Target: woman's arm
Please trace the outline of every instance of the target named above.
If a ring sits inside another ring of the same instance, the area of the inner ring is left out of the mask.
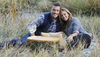
[[[67,39],[73,41],[73,37],[77,36],[79,34],[76,32],[74,33],[69,35]]]
[[[72,26],[71,24],[72,30],[72,35],[71,33],[68,37],[69,40],[73,40],[73,37],[77,36],[79,34],[79,30],[81,26],[81,25],[80,21],[76,18],[75,17],[72,21]]]
[[[70,35],[70,36],[74,37],[78,35],[78,33],[76,32]]]

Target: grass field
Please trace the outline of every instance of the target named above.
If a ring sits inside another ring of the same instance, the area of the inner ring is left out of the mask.
[[[30,4],[28,4],[27,0],[23,1],[25,0],[16,1],[18,0],[5,0],[2,1],[0,0],[0,43],[6,41],[13,39],[15,39],[19,38],[25,34],[29,32],[27,28],[28,24],[29,24],[38,17],[41,15],[38,15],[40,11],[48,11],[49,11],[50,8],[49,8],[51,4],[52,3],[48,1],[50,0],[45,0],[42,1],[38,0],[36,1],[31,5],[32,2],[30,1],[34,1],[33,0],[29,0],[30,2],[29,2]],[[88,16],[84,14],[85,15],[81,15],[82,11],[86,13],[89,11],[88,9],[91,5],[94,7],[95,7],[95,5],[98,5],[98,6],[95,10],[99,11],[98,9],[99,6],[98,2],[100,2],[99,0],[96,0],[96,2],[93,0],[90,5],[89,3],[87,2],[91,0],[89,0],[81,4],[83,6],[85,4],[84,8],[83,8],[75,2],[79,1],[77,0],[72,1],[74,2],[68,1],[71,3],[66,4],[67,0],[63,0],[60,4],[67,8],[67,7],[72,11],[72,9],[73,9],[74,12],[73,17],[77,17],[81,22],[83,27],[87,32],[92,33],[93,37],[92,41],[98,42],[98,41],[100,38],[100,18],[98,14],[91,13],[90,15],[88,15]],[[37,47],[33,51],[30,47],[32,46],[24,47],[24,46],[18,49],[17,50],[17,46],[9,48],[10,49],[5,48],[5,47],[1,50],[0,51],[0,57],[2,56],[3,57],[58,57],[59,55],[59,53],[57,49],[55,49],[51,48],[46,46],[48,45],[44,46],[42,47],[44,48]],[[82,50],[79,49],[81,48],[77,48],[77,49],[65,54],[66,55],[62,57],[82,57]],[[28,11],[30,15],[31,14],[33,13],[31,12],[30,14],[29,10],[31,10],[30,9],[34,11],[34,14],[33,18],[30,18],[26,19],[22,17],[22,11],[27,10],[27,13]],[[98,57],[100,56],[99,52],[100,53],[99,47],[98,47],[99,45],[97,44],[94,49],[93,51],[92,49],[92,53],[91,57]],[[16,50],[19,52],[18,55],[14,55],[13,52],[17,51]],[[40,9],[41,10],[39,11],[35,11],[36,9]],[[92,13],[92,10],[93,9],[95,8],[93,8],[92,7],[91,11]],[[81,1],[77,2],[80,4]],[[13,4],[13,1],[14,1],[15,4]],[[89,5],[87,6],[86,7],[87,3]],[[79,10],[79,9],[83,9],[84,10]],[[57,0],[58,2],[61,0]],[[94,3],[94,5],[93,6],[92,3]],[[77,10],[75,10],[74,9],[76,9],[77,7]],[[73,8],[70,8],[72,6]],[[75,12],[77,11],[77,13],[75,13]],[[16,13],[19,12],[21,13]],[[32,43],[31,45],[33,45]],[[51,0],[52,1],[54,0]],[[46,3],[47,2],[49,3]],[[37,5],[34,5],[35,4]],[[74,6],[75,5],[77,6]],[[43,7],[44,6],[46,7]],[[48,48],[45,48],[46,47]]]
[[[20,38],[20,37],[28,32],[27,25],[28,27],[28,24],[34,20],[35,20],[35,18],[37,17],[33,16],[35,17],[33,20],[32,18],[28,19],[17,19],[13,20],[12,18],[8,20],[6,19],[7,18],[3,19],[2,15],[0,19],[1,20],[0,23],[0,42],[6,41],[8,40]],[[13,56],[11,54],[15,51],[18,50],[20,52],[18,56],[17,54],[18,57],[28,57],[26,56],[31,57],[58,57],[59,54],[57,53],[59,53],[57,49],[47,48],[48,49],[37,47],[35,47],[39,49],[37,50],[32,50],[30,47],[30,46],[26,48],[24,47],[23,49],[23,47],[19,49],[16,48],[18,47],[13,47],[8,49],[4,48],[5,49],[0,50],[0,56],[7,57],[11,57],[15,56],[14,54]],[[81,21],[82,25],[87,32],[88,30],[88,32],[93,34],[93,39],[98,40],[100,37],[100,28],[99,30],[100,26],[99,28],[100,24],[100,20],[99,17],[95,16],[93,17],[89,17],[85,16],[81,17],[80,15],[74,15],[72,16],[76,17]],[[74,54],[72,53],[65,54],[67,55],[64,57],[69,56],[67,57],[71,56],[70,57],[76,56],[74,57],[81,56],[82,56],[81,53],[82,50],[79,50],[77,49],[72,51],[74,51]],[[92,52],[94,52],[92,56],[95,57],[96,55],[100,55],[97,53],[99,52],[98,50],[98,48],[99,50],[98,45],[94,48],[97,48]],[[34,13],[37,14],[39,13]],[[97,50],[98,52],[96,52]]]

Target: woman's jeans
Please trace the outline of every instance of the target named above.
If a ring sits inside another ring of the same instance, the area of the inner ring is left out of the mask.
[[[16,44],[20,46],[26,43],[27,39],[27,38],[31,36],[30,33],[28,33],[26,34],[19,39],[13,39],[9,41],[7,41],[0,43],[0,48],[4,46],[4,45],[8,47],[11,46],[9,45],[15,46]]]
[[[87,34],[83,34],[73,37],[73,42],[72,40],[69,44],[68,42],[68,48],[69,50],[72,49],[76,48],[78,46],[79,42],[83,45],[84,48],[88,48],[90,46],[91,42],[91,37]]]

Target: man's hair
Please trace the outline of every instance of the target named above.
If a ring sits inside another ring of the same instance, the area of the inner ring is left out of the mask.
[[[60,4],[56,2],[57,3],[53,3],[52,6],[52,7],[55,6],[60,6]]]

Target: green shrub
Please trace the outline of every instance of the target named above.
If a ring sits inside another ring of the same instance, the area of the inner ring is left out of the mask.
[[[96,13],[99,14],[100,12],[100,0],[62,0],[61,3],[62,6],[68,8],[70,11],[75,13],[80,11],[84,14],[92,14],[92,15]]]
[[[83,14],[93,15],[98,14],[100,14],[100,0],[14,0],[14,4],[15,10],[19,11],[24,10],[30,10],[45,11],[49,11],[52,3],[57,2],[59,2],[60,3],[62,7],[68,8],[71,12],[75,13],[80,12]],[[6,14],[6,11],[11,11],[12,7],[11,8],[12,4],[11,6],[11,0],[2,0],[4,1],[0,1],[0,10],[1,12],[5,12]]]

